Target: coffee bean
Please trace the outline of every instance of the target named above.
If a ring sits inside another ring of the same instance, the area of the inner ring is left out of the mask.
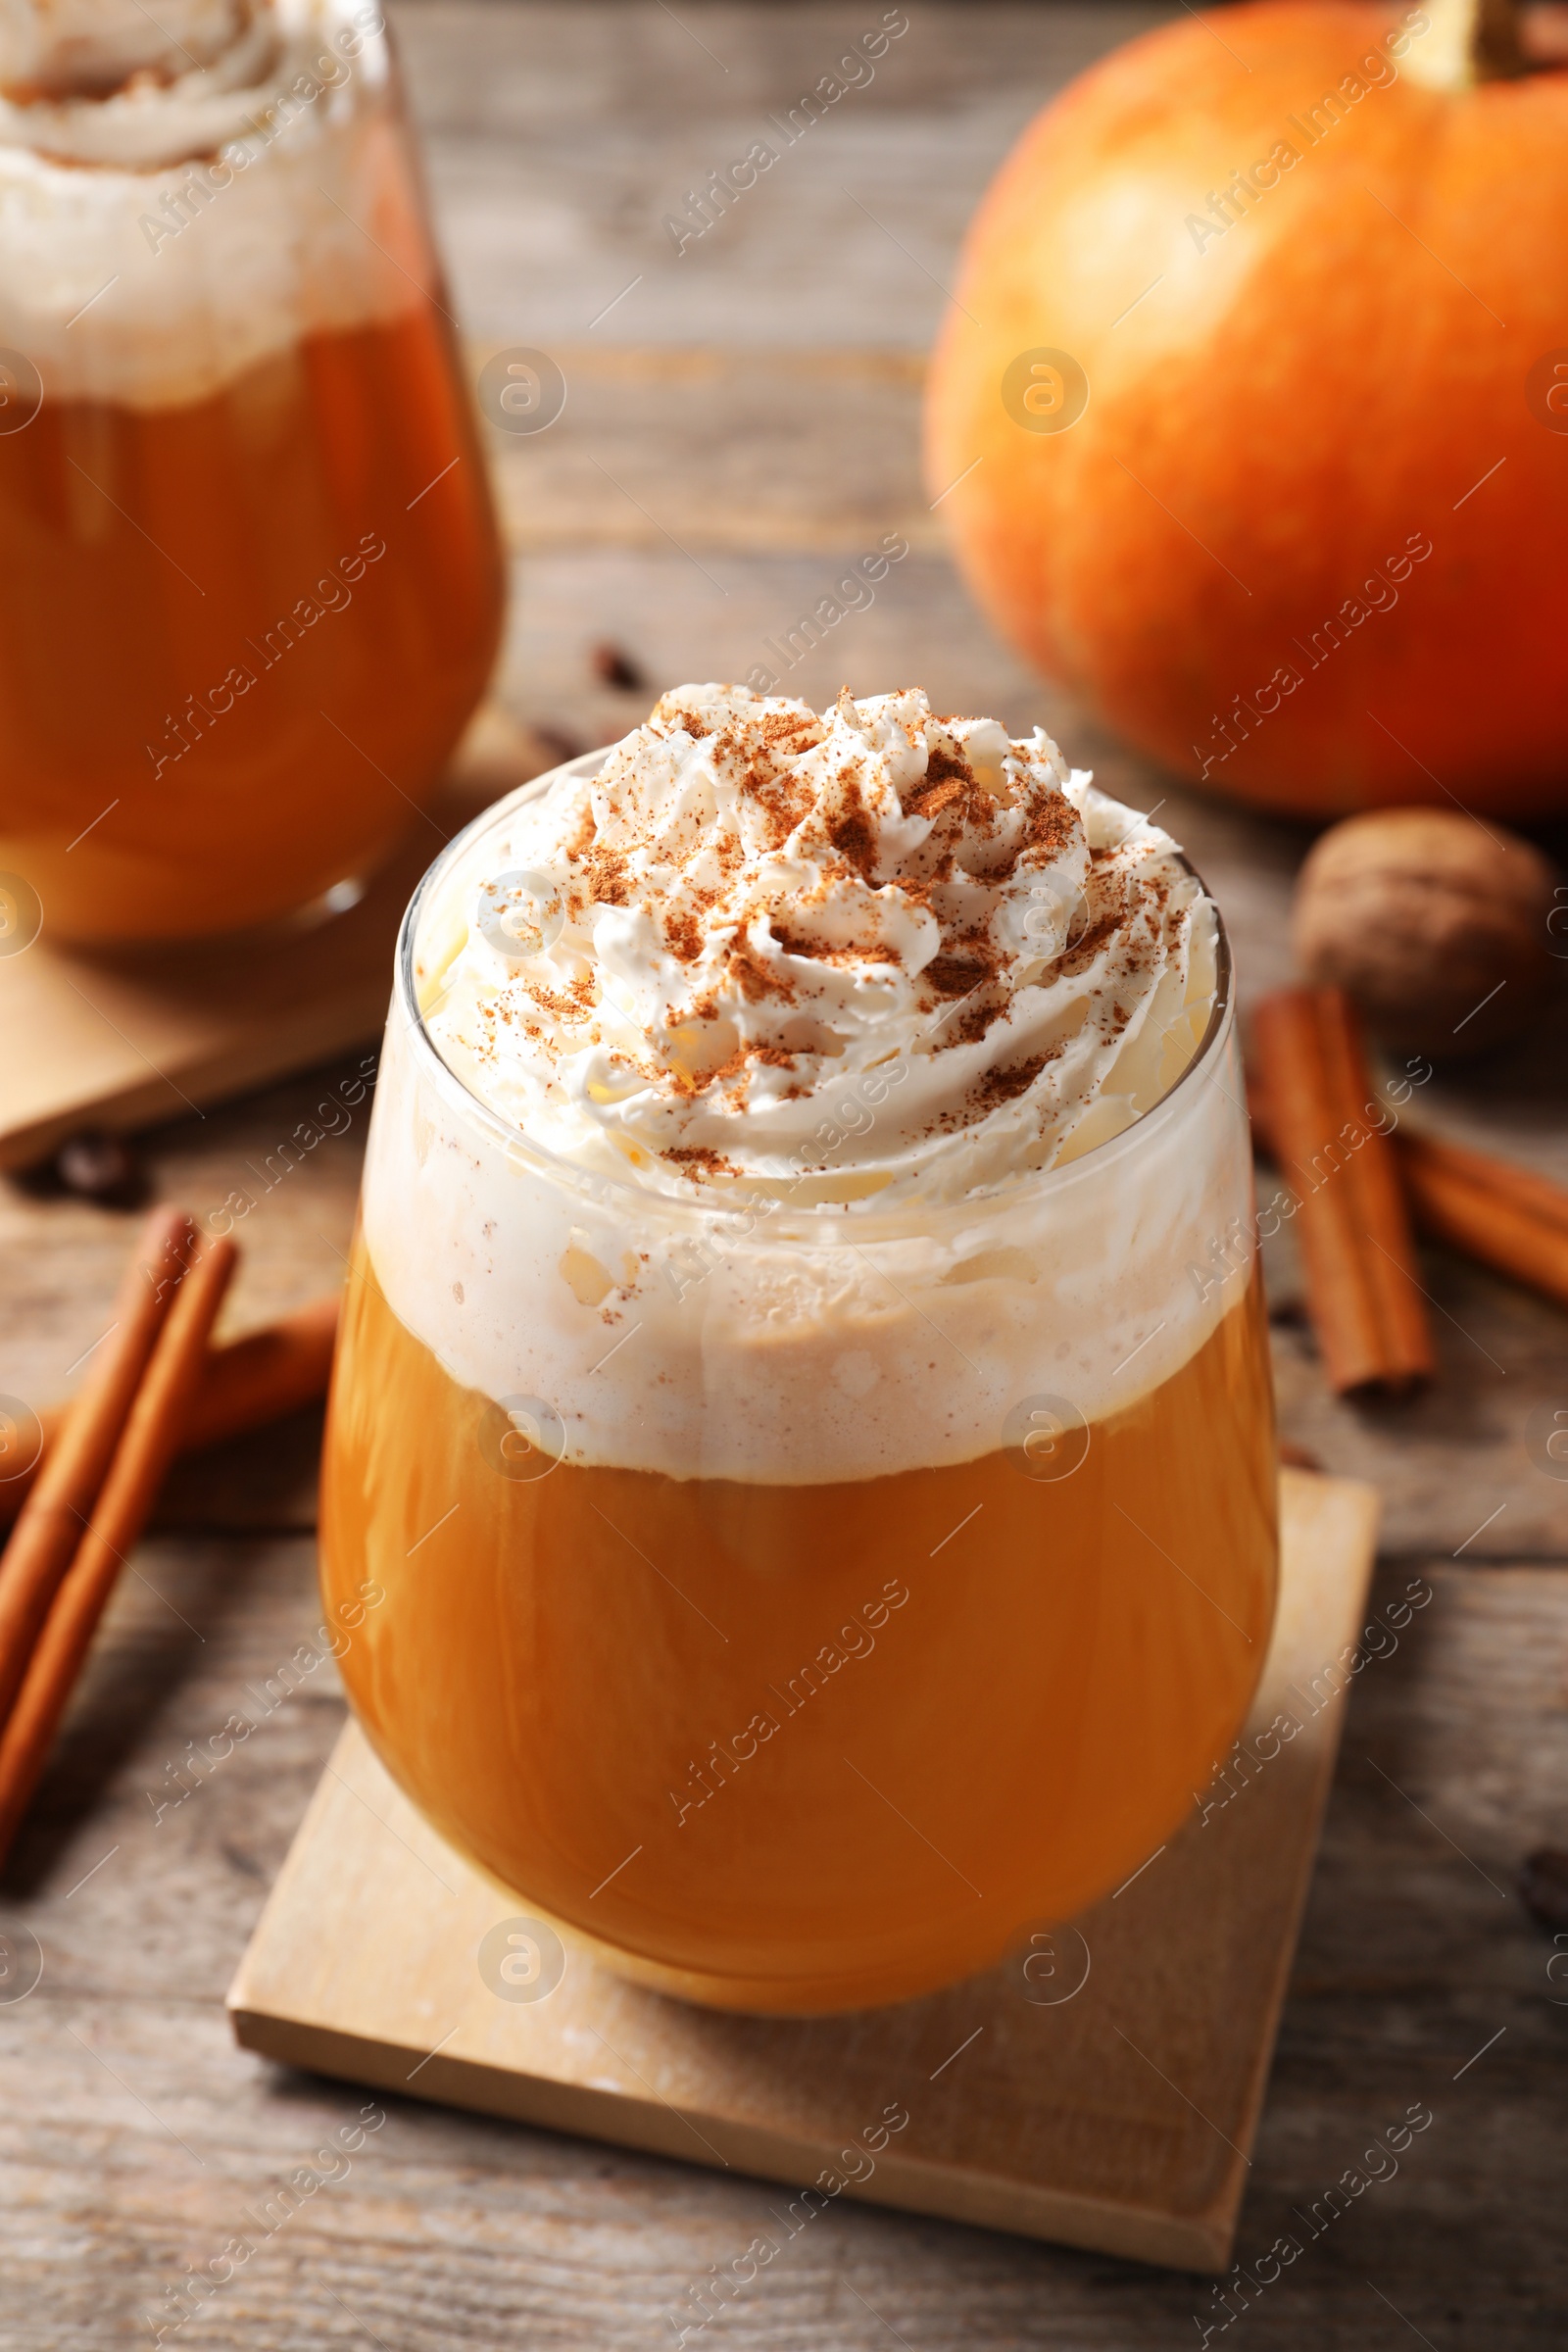
[[[632,658],[612,641],[601,641],[592,646],[590,658],[593,672],[602,682],[618,690],[630,692],[646,691],[646,679],[644,673]]]
[[[1528,1856],[1518,1876],[1518,1889],[1525,1906],[1542,1926],[1553,1931],[1568,1931],[1568,1850],[1543,1846]]]
[[[1268,1304],[1268,1320],[1277,1328],[1297,1330],[1306,1329],[1310,1323],[1304,1300],[1296,1295],[1270,1300]]]
[[[124,1139],[100,1129],[87,1129],[68,1139],[55,1153],[54,1172],[61,1186],[69,1193],[107,1206],[134,1206],[146,1196],[146,1177],[139,1158]]]

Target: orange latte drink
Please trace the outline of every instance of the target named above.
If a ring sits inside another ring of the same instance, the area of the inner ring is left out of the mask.
[[[935,716],[912,691],[811,711],[736,688],[691,687],[664,698],[644,729],[503,802],[437,861],[406,921],[329,1417],[321,1541],[326,1600],[377,1591],[341,1669],[379,1756],[419,1808],[504,1890],[647,1982],[713,2005],[797,2013],[891,2002],[976,1972],[1117,1885],[1166,1838],[1245,1718],[1271,1628],[1276,1563],[1273,1424],[1225,946],[1213,906],[1167,837],[1068,771],[1047,737],[1012,744],[993,722]]]
[[[0,34],[0,868],[23,879],[54,936],[95,942],[197,936],[286,916],[370,871],[412,824],[484,686],[499,639],[503,569],[483,464],[377,7],[358,0],[186,0],[150,13],[130,0],[79,0],[63,15],[19,0]]]

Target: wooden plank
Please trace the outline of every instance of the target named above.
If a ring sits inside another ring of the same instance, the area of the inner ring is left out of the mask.
[[[1355,1645],[1370,1577],[1378,1508],[1370,1489],[1285,1473],[1281,1610],[1244,1745],[1266,1753],[1250,1804],[1232,1807],[1225,1779],[1184,1828],[1121,1889],[1053,1940],[1033,1985],[1021,1960],[928,1999],[845,2018],[765,2021],[706,2013],[625,1983],[564,1930],[564,1976],[539,2002],[500,1999],[482,1965],[486,1942],[528,1906],[465,1864],[402,1796],[355,1727],[339,1742],[228,1996],[241,2044],[289,2063],[702,2163],[709,2160],[805,2189],[890,2107],[906,2116],[895,2142],[884,2130],[871,2165],[846,2157],[849,2195],[1202,2272],[1225,2267],[1339,1735],[1345,1677],[1332,1664]],[[1284,1716],[1298,1727],[1286,1742],[1261,1737]]]
[[[227,2352],[355,2341],[355,2321],[397,2352],[441,2352],[512,2342],[621,2352],[666,2337],[692,2284],[764,2230],[779,2193],[744,2179],[381,2094],[387,2124],[270,2237],[258,2225],[288,2176],[354,2124],[367,2093],[266,2064],[233,2046],[220,2007],[224,1984],[342,1722],[324,1667],[264,1710],[268,1687],[316,1623],[311,1544],[143,1546],[71,1730],[0,1896],[4,1924],[33,1929],[46,1952],[43,1985],[0,2016],[0,2192],[8,2201],[0,2345],[7,2352],[114,2352],[146,2334],[173,2283],[244,2235],[255,2252],[181,2334]],[[1246,2269],[1273,2242],[1415,2097],[1438,2112],[1395,2180],[1359,2200],[1268,2296],[1253,2325],[1279,2352],[1312,2352],[1339,2338],[1389,2352],[1405,2333],[1367,2289],[1368,2276],[1442,2352],[1465,2339],[1448,2315],[1486,2303],[1487,2352],[1541,2352],[1563,2303],[1561,2104],[1568,2082],[1545,1939],[1505,1892],[1517,1857],[1560,1830],[1568,1727],[1560,1695],[1568,1570],[1426,1568],[1434,1599],[1351,1687],[1348,1733],[1236,2244]],[[725,2316],[724,2334],[744,2352],[864,2352],[885,2333],[846,2283],[921,2352],[1076,2352],[1179,2342],[1210,2309],[1208,2285],[839,2199]],[[177,1810],[154,1824],[147,1793],[239,1706],[257,1728]],[[1379,1617],[1414,1574],[1401,1565],[1372,1595]],[[1508,2033],[1455,2083],[1451,2079],[1499,2027]]]
[[[282,1669],[318,1621],[309,1542],[143,1545],[122,1589],[32,1823],[0,1889],[0,1922],[37,1935],[46,1969],[35,1994],[0,2009],[0,2194],[7,2204],[0,2352],[115,2352],[144,2337],[176,2281],[243,2235],[255,2252],[177,2335],[221,2352],[285,2352],[372,2329],[393,2352],[491,2352],[499,2343],[621,2352],[665,2339],[693,2285],[765,2229],[779,2193],[745,2178],[549,2133],[385,2093],[386,2124],[274,2233],[264,2234],[267,2202],[357,2118],[368,2092],[278,2068],[233,2046],[221,1995],[343,1722],[328,1663],[286,1688]],[[1339,2340],[1390,2352],[1407,2333],[1365,2283],[1368,2278],[1444,2352],[1471,2340],[1462,2317],[1484,2307],[1486,2352],[1545,2352],[1568,2295],[1561,2113],[1568,2083],[1549,1942],[1506,1891],[1521,1854],[1560,1833],[1568,1746],[1560,1669],[1568,1635],[1568,1570],[1412,1564],[1380,1577],[1370,1613],[1381,1620],[1414,1580],[1435,1595],[1351,1686],[1346,1738],[1235,2247],[1247,2270],[1323,2192],[1417,2098],[1438,2114],[1391,2180],[1364,2194],[1266,2295],[1250,2328],[1277,2352],[1312,2352]],[[839,2199],[769,2267],[721,2323],[737,2352],[868,2352],[892,2325],[919,2352],[1176,2345],[1211,2308],[1206,2283]],[[148,1796],[239,1707],[255,1719],[252,1734],[156,1824]],[[1236,1798],[1238,1814],[1267,1790],[1262,1777]],[[1499,2027],[1503,2037],[1453,2082]]]
[[[1101,52],[1179,11],[1108,0],[1086,6],[910,5],[907,32],[890,44],[869,85],[850,92],[709,235],[677,254],[662,221],[691,187],[765,135],[767,114],[792,106],[884,12],[879,0],[855,13],[830,0],[791,0],[791,6],[607,4],[500,7],[487,0],[395,0],[393,8],[460,313],[471,333],[499,342],[550,347],[587,337],[628,343],[924,348],[938,320],[960,228],[1004,153],[1036,109]],[[641,280],[595,328],[590,323],[639,275]]]
[[[872,548],[890,531],[930,552],[945,547],[943,528],[921,486],[918,453],[924,357],[914,352],[784,348],[750,352],[706,346],[558,344],[550,352],[566,380],[566,405],[549,429],[529,436],[493,431],[486,437],[508,542],[518,553],[610,546],[664,553],[674,537],[684,549],[820,553],[831,560]],[[508,344],[470,344],[466,357],[471,376]]]

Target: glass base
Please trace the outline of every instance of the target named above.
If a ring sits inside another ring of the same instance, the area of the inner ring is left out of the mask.
[[[301,905],[244,926],[169,935],[122,937],[74,935],[49,924],[47,906],[42,930],[49,943],[66,954],[132,971],[147,967],[177,974],[186,966],[194,973],[233,956],[247,962],[320,932],[361,904],[373,884],[375,870],[344,876]],[[383,864],[396,856],[397,843]]]
[[[812,1980],[733,1978],[667,1968],[585,1936],[579,1929],[567,1926],[563,1931],[564,1940],[587,1946],[597,1961],[627,1981],[689,2004],[737,2014],[803,2018],[870,2011],[897,2005],[937,1992],[987,1970],[976,1970],[971,1961],[933,1970],[929,1962],[905,1974],[883,1967],[871,1981],[847,1975]],[[996,1966],[1024,1940],[1013,1935],[989,1965]]]

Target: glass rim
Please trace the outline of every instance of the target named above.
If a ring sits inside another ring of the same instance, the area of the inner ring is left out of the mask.
[[[1168,1123],[1191,1081],[1213,1070],[1235,1026],[1234,956],[1222,911],[1189,856],[1176,847],[1177,860],[1204,891],[1215,916],[1215,995],[1208,1021],[1191,1058],[1160,1100],[1119,1132],[1062,1165],[1019,1171],[947,1200],[907,1199],[880,1209],[864,1203],[792,1203],[759,1189],[765,1177],[723,1194],[708,1190],[690,1200],[554,1152],[493,1107],[445,1061],[428,1030],[416,986],[415,954],[420,917],[448,870],[485,831],[569,775],[592,775],[616,745],[583,753],[514,787],[487,806],[441,849],[418,880],[402,917],[395,952],[392,1010],[399,1012],[416,1063],[453,1106],[515,1160],[604,1206],[623,1206],[628,1213],[657,1214],[705,1230],[727,1215],[777,1218],[787,1223],[792,1243],[809,1239],[843,1242],[879,1238],[879,1229],[987,1215],[1028,1193],[1066,1192],[1076,1180],[1103,1174],[1112,1162],[1148,1146]]]

